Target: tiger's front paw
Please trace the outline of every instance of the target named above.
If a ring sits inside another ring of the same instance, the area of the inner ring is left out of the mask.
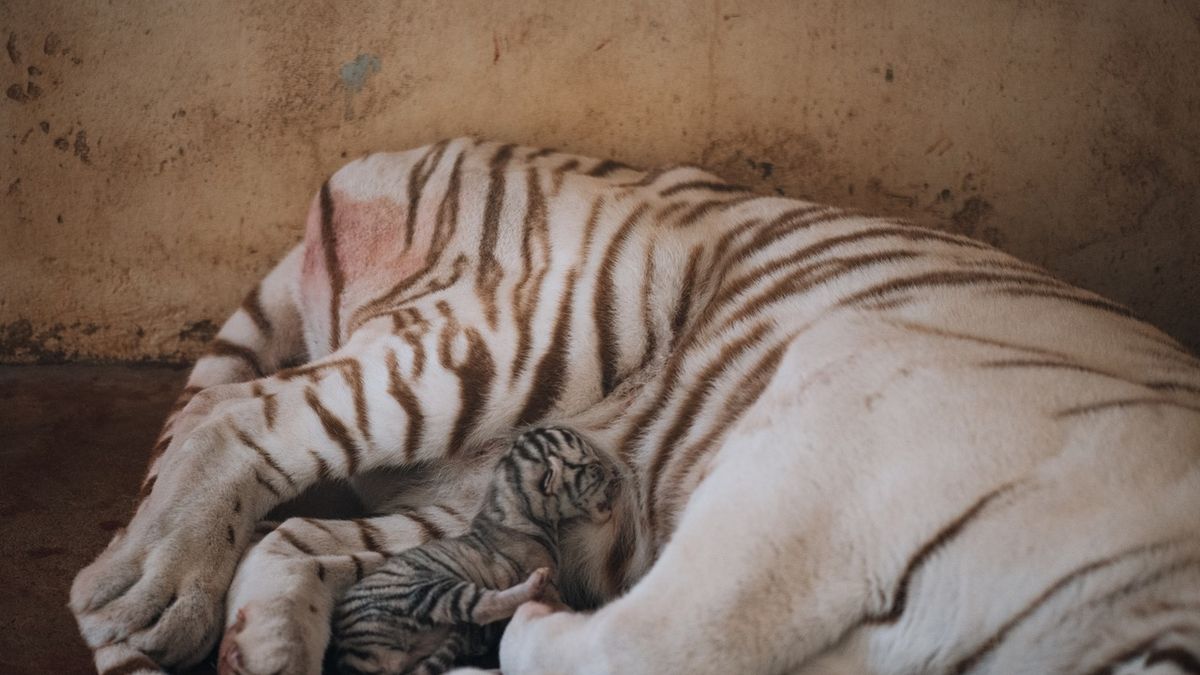
[[[281,535],[287,532],[286,525],[253,547],[243,558],[227,597],[230,612],[227,616],[228,627],[221,646],[220,667],[222,673],[262,674],[271,673],[319,673],[330,634],[330,616],[334,602],[333,595],[353,583],[363,571],[377,567],[384,559],[380,553],[362,553],[354,555],[309,556],[298,551]],[[280,544],[286,547],[282,555],[277,548]]]
[[[177,530],[163,534],[132,531],[119,533],[102,554],[76,576],[70,592],[70,606],[86,643],[94,650],[107,645],[124,644],[164,665],[185,665],[197,662],[212,648],[219,633],[222,598],[232,572],[235,551],[216,553],[214,545]],[[224,544],[224,536],[214,537]]]
[[[221,643],[218,665],[220,675],[269,675],[274,673],[301,674],[320,674],[323,652],[328,638],[327,611],[321,612],[314,604],[304,606],[287,598],[279,598],[271,602],[247,604],[237,611],[234,621],[227,629]]]

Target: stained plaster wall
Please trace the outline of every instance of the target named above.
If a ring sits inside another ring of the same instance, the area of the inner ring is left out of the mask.
[[[306,207],[321,179],[343,161],[376,149],[399,149],[451,135],[470,134],[620,159],[633,165],[697,162],[755,188],[900,215],[978,237],[1127,304],[1194,348],[1200,345],[1200,225],[1200,7],[1193,2],[1107,0],[948,2],[941,0],[710,1],[324,2],[10,0],[0,4],[0,121],[0,361],[189,360],[248,288],[298,239]]]

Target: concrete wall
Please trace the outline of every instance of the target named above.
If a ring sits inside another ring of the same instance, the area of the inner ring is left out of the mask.
[[[1200,345],[1200,226],[1200,7],[1185,0],[967,1],[919,0],[731,1],[318,2],[9,0],[1,3],[0,106],[0,360],[190,358],[251,285],[299,236],[303,213],[322,177],[348,158],[376,149],[398,149],[465,133],[618,158],[638,166],[693,161],[760,188],[907,216],[984,239],[1125,303],[1194,347]]]

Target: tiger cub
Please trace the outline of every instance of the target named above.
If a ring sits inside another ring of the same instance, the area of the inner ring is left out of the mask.
[[[337,645],[339,669],[344,672],[436,674],[446,671],[459,657],[482,654],[500,635],[485,625],[510,617],[521,603],[534,599],[558,601],[551,573],[558,565],[558,526],[564,521],[584,517],[601,524],[610,517],[616,483],[614,474],[592,447],[576,433],[563,428],[540,428],[521,434],[497,463],[483,506],[463,536],[435,541],[401,552],[351,588],[334,612],[334,637]]]

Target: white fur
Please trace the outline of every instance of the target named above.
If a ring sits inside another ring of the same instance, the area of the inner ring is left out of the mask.
[[[553,170],[570,160],[586,172],[597,161],[556,154],[525,162],[531,149],[517,147],[506,185],[495,254],[503,268],[494,327],[470,271],[457,283],[404,305],[426,322],[407,339],[393,333],[393,316],[362,309],[399,281],[389,267],[371,267],[390,252],[366,229],[338,221],[344,245],[366,250],[342,292],[338,350],[330,352],[329,282],[320,251],[321,199],[314,199],[307,240],[263,281],[259,297],[275,331],[265,336],[244,308],[235,313],[218,337],[254,350],[269,373],[308,347],[308,374],[276,374],[248,383],[247,365],[234,356],[213,356],[200,361],[189,383],[205,389],[168,422],[166,454],[151,468],[155,486],[126,531],[75,580],[71,606],[101,666],[115,645],[174,664],[194,662],[215,642],[223,619],[245,672],[314,672],[328,637],[327,610],[361,565],[378,562],[353,523],[290,521],[255,544],[251,532],[271,507],[316,481],[323,465],[335,479],[350,475],[376,511],[414,509],[447,532],[463,527],[478,503],[490,439],[511,434],[549,346],[571,280],[575,280],[563,389],[542,423],[566,424],[623,461],[626,486],[611,523],[564,534],[564,584],[581,603],[612,600],[593,613],[554,612],[529,604],[514,619],[500,647],[503,670],[518,673],[837,672],[1071,672],[1102,667],[1139,640],[1200,653],[1200,365],[1155,329],[1102,308],[1101,301],[992,250],[896,232],[822,249],[829,240],[896,225],[877,218],[818,219],[728,262],[782,211],[806,205],[776,197],[744,201],[683,226],[661,186],[717,179],[692,169],[672,171],[645,189],[618,186],[641,175],[623,170],[603,180]],[[430,280],[451,280],[458,255],[477,263],[494,146],[457,140],[445,147],[446,157],[464,155],[458,231]],[[547,204],[545,283],[532,310],[529,359],[518,374],[515,297],[531,164]],[[614,284],[619,386],[602,400],[593,301],[611,239],[640,202],[650,204],[650,216],[629,232]],[[406,183],[424,149],[352,162],[329,181],[341,212],[379,197],[407,204]],[[459,372],[481,340],[495,368],[487,399],[460,447],[448,447],[468,387]],[[453,163],[444,160],[431,169],[412,249],[393,255],[407,265],[424,259]],[[675,387],[654,407],[672,371],[673,312],[687,279],[683,268],[701,250],[683,333],[709,319],[674,371]],[[989,270],[1037,280],[1031,287],[1075,301],[1024,294],[1017,283],[886,285],[947,271]],[[760,395],[732,421],[722,417],[773,344],[783,354]],[[424,534],[411,518],[396,514],[376,521],[387,551],[415,545]],[[635,536],[624,577],[615,588],[603,579],[603,560],[619,531]],[[789,279],[801,288],[738,323],[731,317]],[[309,403],[315,398],[358,449],[352,458]],[[392,394],[398,377],[420,404],[419,420]],[[618,446],[636,420],[661,412],[627,448]],[[722,308],[705,304],[766,269]],[[654,258],[645,313],[640,298],[647,249]],[[751,333],[759,339],[731,357],[725,350]],[[845,301],[874,286],[886,290],[847,306]],[[906,258],[872,263],[868,256],[891,251]],[[670,436],[669,457],[656,461],[655,447]],[[605,199],[589,236],[589,215],[600,196]],[[408,458],[408,440],[419,426],[422,440]],[[745,223],[719,252],[711,244]],[[1010,367],[1022,361],[1049,361],[1056,367]],[[663,469],[652,494],[647,481],[656,465]],[[312,572],[321,560],[329,566],[323,583]],[[1076,415],[1075,408],[1131,400]],[[1119,667],[1149,666],[1145,653]],[[307,554],[285,540],[302,536]],[[370,422],[356,424],[364,400]],[[644,355],[652,333],[659,351]],[[710,194],[679,194],[694,203]]]

